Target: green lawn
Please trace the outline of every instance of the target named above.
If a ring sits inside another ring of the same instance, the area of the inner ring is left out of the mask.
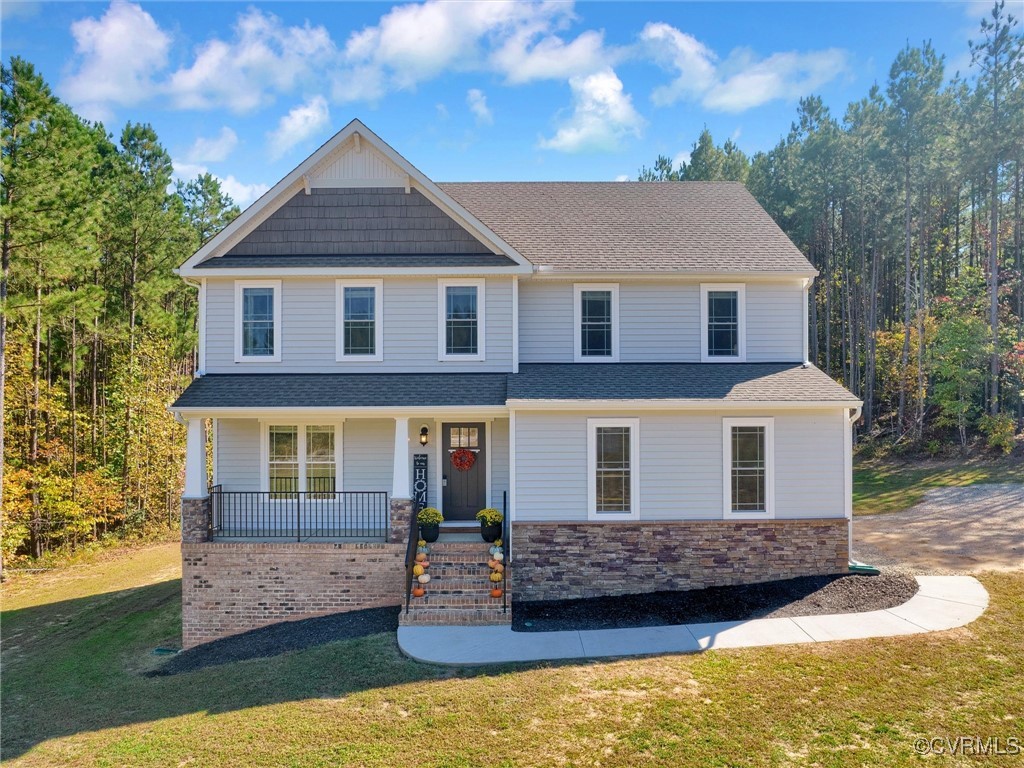
[[[821,645],[741,650],[596,663],[458,670],[420,665],[402,657],[391,634],[337,642],[311,650],[162,678],[145,678],[139,673],[161,662],[150,650],[178,641],[180,604],[174,547],[155,547],[64,573],[19,577],[4,587],[2,757],[13,766],[340,766],[521,766],[525,765],[682,766],[862,766],[919,765],[912,746],[915,738],[947,735],[1024,736],[1024,572],[984,576],[994,601],[985,615],[967,628],[915,637]],[[990,763],[1010,766],[1012,757]]]
[[[853,489],[854,512],[859,515],[898,511],[917,504],[930,487],[966,486],[982,483],[1024,483],[1024,460],[1019,457],[1003,457],[998,459],[980,458],[965,460],[904,461],[891,459],[854,462]]]

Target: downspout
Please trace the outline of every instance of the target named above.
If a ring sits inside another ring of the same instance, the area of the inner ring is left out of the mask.
[[[852,426],[861,418],[863,406],[859,406],[847,410],[846,421],[844,428],[844,451],[845,495],[846,515],[848,522],[848,550],[849,570],[855,573],[878,574],[877,568],[860,562],[853,557],[853,519],[852,496]]]

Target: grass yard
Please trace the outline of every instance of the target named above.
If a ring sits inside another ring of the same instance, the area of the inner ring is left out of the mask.
[[[419,665],[401,656],[392,635],[377,635],[272,658],[242,662],[171,677],[146,678],[141,673],[161,663],[151,649],[178,641],[180,605],[176,547],[143,549],[68,572],[19,577],[3,587],[2,757],[12,766],[405,766],[654,765],[677,766],[896,766],[921,764],[913,751],[914,738],[951,735],[1024,736],[1024,572],[983,576],[994,601],[985,615],[967,628],[923,636],[836,644],[725,651],[610,662],[460,670]],[[1015,758],[996,758],[989,764],[1009,766]]]
[[[854,464],[853,485],[854,513],[860,515],[899,511],[918,504],[928,489],[937,487],[966,486],[983,483],[1024,483],[1024,458],[1017,456],[994,458],[984,457],[960,460],[917,460],[913,461],[892,459],[856,460]]]

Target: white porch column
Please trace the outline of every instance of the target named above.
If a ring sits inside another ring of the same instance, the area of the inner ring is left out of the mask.
[[[396,499],[411,499],[411,476],[409,456],[409,417],[395,417],[395,433],[393,466],[392,497]]]
[[[206,498],[208,495],[206,465],[206,437],[205,420],[201,418],[190,418],[187,423],[187,438],[185,464],[185,480],[183,498]]]

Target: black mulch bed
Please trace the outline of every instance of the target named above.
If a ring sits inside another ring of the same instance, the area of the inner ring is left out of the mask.
[[[919,589],[913,576],[896,572],[884,572],[879,575],[846,574],[830,576],[803,577],[758,584],[718,587],[688,591],[666,591],[624,596],[550,601],[516,601],[513,605],[513,631],[528,632],[621,628],[744,620],[754,618],[788,617],[869,611],[894,607],[910,599]]]
[[[350,639],[397,630],[400,607],[393,607],[367,609],[275,624],[201,645],[178,653],[162,666],[145,674],[150,677],[172,675],[243,660],[270,657],[293,651],[303,650],[337,640]]]

